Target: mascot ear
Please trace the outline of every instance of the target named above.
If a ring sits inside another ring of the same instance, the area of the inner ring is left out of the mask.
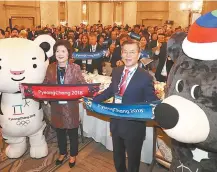
[[[168,56],[173,60],[171,61],[176,61],[178,58],[179,57],[183,54],[182,45],[183,41],[187,35],[185,32],[178,32],[174,34],[173,34],[169,40],[168,39],[167,48]]]
[[[45,35],[41,35],[37,37],[37,38],[33,41],[37,44],[44,50],[46,59],[45,60],[45,61],[52,56],[53,56],[53,47],[55,43],[55,41],[51,36],[47,35],[43,34]]]

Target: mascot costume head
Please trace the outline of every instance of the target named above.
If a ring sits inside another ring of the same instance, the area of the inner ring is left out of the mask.
[[[215,10],[202,16],[195,21],[190,28],[187,36],[185,39],[183,33],[177,33],[171,37],[168,43],[168,53],[175,62],[168,79],[168,88],[165,99],[156,107],[154,111],[157,123],[162,127],[166,134],[172,138],[172,154],[173,158],[171,166],[171,171],[178,172],[217,172],[217,51],[217,10]]]
[[[2,135],[5,141],[9,144],[6,150],[6,155],[10,158],[18,158],[24,154],[27,149],[26,137],[29,137],[30,145],[30,156],[33,158],[40,158],[45,157],[48,153],[48,149],[43,132],[46,125],[43,119],[43,112],[40,106],[39,102],[29,99],[23,99],[19,86],[20,83],[42,83],[44,79],[49,62],[48,58],[53,55],[53,45],[55,44],[55,40],[48,35],[41,35],[33,41],[21,38],[9,38],[0,40],[0,91],[2,95],[0,117],[0,124],[2,128]]]

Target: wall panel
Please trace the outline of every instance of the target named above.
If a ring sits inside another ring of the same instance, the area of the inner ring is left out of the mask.
[[[113,12],[114,8],[113,3],[102,3],[101,8],[102,6],[102,8],[101,12],[102,10],[101,23],[104,25],[111,25],[113,22]]]
[[[202,14],[205,14],[206,13],[217,9],[217,1],[204,1],[203,7]]]
[[[94,25],[92,24],[97,24],[100,19],[100,4],[97,2],[89,2],[88,5],[89,17],[88,15],[89,19],[89,23],[87,24]]]
[[[174,27],[180,26],[185,27],[187,27],[189,22],[189,11],[184,11],[180,10],[180,4],[183,2],[179,1],[170,1],[169,4],[169,18],[167,19],[175,21],[174,22]]]
[[[68,25],[71,26],[78,25],[82,22],[81,13],[82,8],[81,5],[81,1],[70,1],[66,2],[68,3]]]
[[[35,25],[39,25],[40,23],[40,5],[38,1],[31,1],[27,3],[26,1],[0,1],[0,27],[4,28],[8,26],[9,26],[9,19],[12,17],[33,17],[34,19],[34,23]]]
[[[40,1],[40,5],[41,17],[41,24],[42,26],[46,26],[47,24],[50,25],[59,25],[59,23],[58,18],[59,20],[58,13],[58,1]]]
[[[137,12],[136,14],[137,8],[137,2],[124,2],[124,24],[126,24],[131,25],[131,26],[136,24],[136,18]]]
[[[145,24],[146,25],[150,23],[148,21],[152,21],[153,25],[160,25],[164,23],[168,18],[169,14],[169,2],[167,1],[145,1],[143,2],[137,2],[137,12],[136,23],[139,24]],[[144,21],[147,21],[147,22],[144,23]]]

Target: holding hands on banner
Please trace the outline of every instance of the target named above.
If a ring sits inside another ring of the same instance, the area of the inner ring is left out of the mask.
[[[98,93],[100,84],[90,84],[68,85],[53,85],[33,84],[29,84],[23,83],[20,87],[22,93],[25,98],[29,98],[38,100],[53,101],[57,101],[77,100],[83,98],[85,104],[88,110],[101,114],[112,117],[138,120],[142,120],[144,121],[153,119],[153,117],[152,108],[156,106],[156,105],[160,103],[160,101],[151,102],[142,104],[134,105],[114,104],[113,102],[112,104],[108,103],[96,103],[85,97],[92,97],[96,95]]]
[[[20,88],[22,93],[25,98],[30,98],[38,100],[51,101],[65,101],[80,100],[84,97],[93,97],[97,95],[108,87],[108,83],[106,87],[103,83],[101,85],[100,83],[103,79],[98,76],[93,75],[91,80],[91,74],[85,74],[84,79],[85,77],[89,84],[74,84],[76,85],[68,84],[45,84],[47,85],[39,84],[29,84],[23,83]],[[104,103],[103,105],[95,103],[93,103],[90,99],[84,98],[84,102],[88,110],[90,110],[100,114],[123,118],[145,120],[153,118],[152,113],[152,109],[155,105],[160,102],[151,102],[138,105],[132,105],[112,104],[108,104]],[[92,53],[82,53],[74,52],[73,57],[80,60],[83,59],[96,59],[101,57],[106,53],[106,49],[98,52]],[[161,100],[164,97],[160,82],[155,84],[156,93]],[[145,56],[142,52],[141,57]],[[101,78],[98,81],[97,78]],[[136,35],[130,35],[133,36],[138,36]],[[111,77],[109,83],[110,85]]]
[[[90,97],[94,97],[92,96],[96,95],[99,90],[99,85],[101,84],[87,84],[67,85],[55,85],[31,84],[25,84],[25,83],[21,85],[21,91],[24,97],[26,98],[30,98],[34,99],[52,101],[63,100],[67,101],[68,100],[76,100],[81,98],[85,96]]]

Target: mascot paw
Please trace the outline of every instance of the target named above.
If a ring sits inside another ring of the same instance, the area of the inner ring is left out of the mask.
[[[35,146],[31,146],[30,151],[30,156],[33,158],[42,158],[47,156],[48,154],[48,147],[46,142],[40,145]]]
[[[9,144],[7,147],[5,152],[8,157],[11,158],[18,158],[22,156],[25,152],[27,149],[27,147],[26,142],[21,142],[23,143],[13,144]]]

